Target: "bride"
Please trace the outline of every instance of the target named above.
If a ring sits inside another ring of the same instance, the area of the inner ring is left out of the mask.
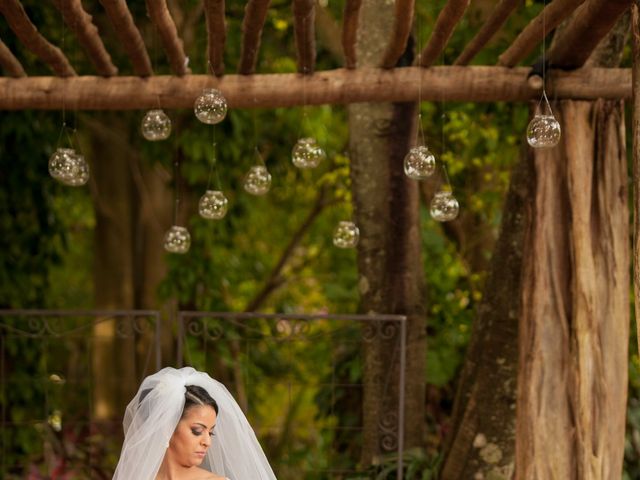
[[[168,367],[144,379],[137,393],[127,407],[123,421],[125,437],[120,458],[112,480],[277,480],[257,439],[244,414],[232,396],[224,386],[206,374],[189,367],[178,369]]]

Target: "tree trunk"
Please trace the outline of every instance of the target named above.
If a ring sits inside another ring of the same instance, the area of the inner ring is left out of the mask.
[[[395,313],[408,315],[407,333],[404,441],[407,446],[420,446],[423,440],[424,404],[425,315],[423,301],[423,275],[421,258],[418,207],[418,184],[404,176],[402,161],[415,136],[417,109],[416,103],[388,104],[350,104],[349,116],[352,188],[356,222],[360,229],[361,239],[358,249],[359,290],[361,297],[361,310],[367,313]],[[379,335],[365,343],[364,356],[363,445],[361,461],[365,466],[376,461],[380,454],[395,450],[399,439],[397,430],[398,384],[398,330],[390,339]],[[394,5],[383,0],[365,0],[361,6],[357,45],[358,66],[372,66],[380,63],[393,29]],[[391,387],[385,390],[384,382]],[[391,378],[385,380],[390,371]]]
[[[557,113],[565,129],[563,141],[556,149],[536,152],[535,163],[536,196],[529,230],[524,248],[526,252],[523,291],[523,309],[520,326],[520,356],[516,450],[517,479],[619,479],[622,471],[627,387],[629,257],[626,159],[622,102],[609,101],[589,102],[564,101]]]
[[[522,248],[530,199],[533,194],[533,157],[530,150],[526,149],[513,172],[503,211],[503,220],[499,237],[492,258],[490,270],[481,304],[476,317],[464,367],[461,373],[452,419],[452,428],[445,450],[446,454],[441,474],[442,480],[451,480],[481,478],[510,479],[514,470],[516,381],[518,352],[517,348],[518,316],[521,304]]]
[[[511,479],[515,464],[517,479],[599,479],[620,478],[624,436],[624,420],[626,408],[628,249],[627,243],[626,168],[621,102],[565,102],[556,114],[564,118],[562,143],[552,150],[527,150],[512,176],[501,233],[494,252],[484,298],[478,313],[460,381],[442,475],[443,480],[476,478]],[[624,18],[592,55],[590,66],[614,66],[619,60],[627,27]],[[512,339],[519,335],[519,356]],[[607,312],[607,330],[602,328]],[[595,279],[599,286],[596,297]]]

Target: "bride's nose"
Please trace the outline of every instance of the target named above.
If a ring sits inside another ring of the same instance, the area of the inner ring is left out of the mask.
[[[211,444],[211,436],[209,435],[203,435],[202,441],[201,444],[207,447]]]

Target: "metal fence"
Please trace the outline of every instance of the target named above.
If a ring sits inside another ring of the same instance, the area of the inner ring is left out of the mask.
[[[358,466],[365,435],[375,426],[374,458],[395,457],[395,478],[402,479],[404,407],[405,317],[385,315],[316,315],[210,312],[177,312],[169,331],[161,332],[160,314],[156,311],[78,311],[0,310],[0,398],[2,430],[0,441],[0,478],[111,478],[121,443],[121,412],[100,412],[102,397],[116,392],[121,383],[138,385],[142,378],[166,365],[179,367],[188,364],[205,371],[226,384],[250,419],[279,479],[351,479],[368,477]],[[362,353],[371,344],[382,341],[391,353],[377,375],[364,381],[366,367]],[[379,418],[367,419],[362,413],[366,387],[394,397],[393,405],[385,405]],[[175,336],[175,357],[162,356],[161,334]],[[105,352],[101,345],[103,335],[118,343],[117,352]],[[24,411],[23,405],[40,405],[38,411]],[[122,367],[128,372],[127,382],[122,382]],[[69,477],[56,476],[56,472],[73,472]],[[121,398],[131,398],[133,392],[121,393]],[[96,374],[97,357],[103,370]]]

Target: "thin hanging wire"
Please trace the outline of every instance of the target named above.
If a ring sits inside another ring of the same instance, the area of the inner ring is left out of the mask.
[[[420,62],[418,62],[419,81],[418,84],[418,128],[415,135],[420,137],[415,139],[418,144],[418,139],[422,142],[422,146],[427,146],[426,142],[422,119],[421,104],[422,106],[422,80],[423,68]],[[421,29],[422,27],[419,13],[416,9],[416,17],[417,37],[418,41],[416,43],[417,45],[421,38]]]
[[[179,161],[179,156],[177,152],[174,161],[174,188],[175,196],[173,218],[173,225],[178,225],[178,214],[180,202],[180,196]]]
[[[206,190],[210,190],[211,182],[214,174],[215,174],[216,184],[216,188],[220,191],[222,190],[221,183],[217,167],[217,150],[216,133],[216,129],[217,128],[213,127],[212,142],[212,154]]]

